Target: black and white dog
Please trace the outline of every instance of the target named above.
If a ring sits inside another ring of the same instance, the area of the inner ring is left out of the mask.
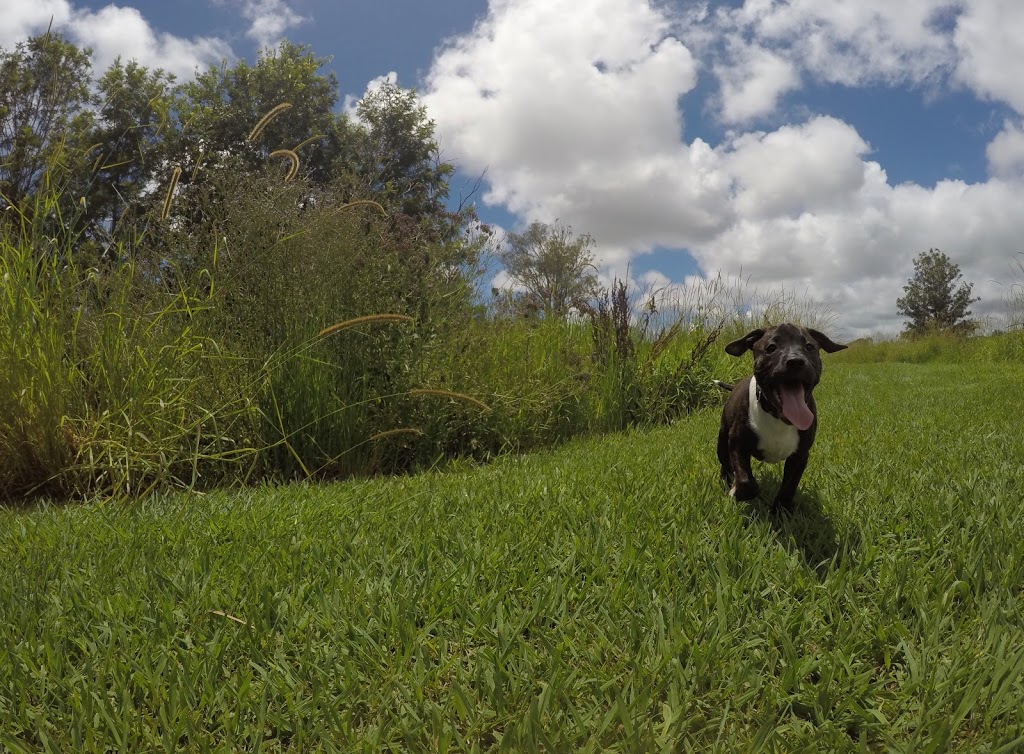
[[[737,500],[750,500],[757,496],[759,488],[751,470],[751,456],[768,463],[785,462],[782,481],[774,502],[779,506],[787,506],[791,503],[807,463],[817,429],[817,411],[812,389],[819,383],[822,369],[820,350],[832,353],[848,347],[835,343],[819,331],[787,323],[764,329],[757,329],[725,346],[726,353],[738,357],[749,350],[753,352],[754,374],[732,385],[715,381],[723,389],[731,391],[723,410],[717,450],[722,481]]]

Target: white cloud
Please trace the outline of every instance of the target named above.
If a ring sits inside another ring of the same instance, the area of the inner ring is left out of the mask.
[[[683,109],[702,105],[689,99],[701,67],[722,79],[724,118],[737,123],[771,112],[779,96],[805,76],[845,84],[931,85],[951,72],[956,62],[953,30],[955,3],[818,0],[750,0],[740,9],[709,14],[703,26],[685,33],[662,6],[630,0],[493,0],[486,19],[439,51],[427,77],[424,98],[449,154],[472,174],[487,169],[489,203],[502,205],[523,220],[560,220],[595,236],[606,275],[623,275],[631,258],[655,247],[688,248],[705,271],[721,271],[729,281],[746,274],[759,289],[782,289],[825,303],[837,313],[845,337],[901,326],[895,307],[918,253],[937,246],[950,255],[985,299],[974,308],[980,314],[1000,305],[997,285],[1017,251],[1024,224],[1017,208],[1024,181],[1013,177],[1024,155],[1024,134],[1010,125],[988,148],[994,177],[983,184],[944,180],[931,187],[891,183],[854,126],[831,116],[812,117],[767,131],[730,133],[717,146],[685,137]],[[654,270],[637,282],[665,287],[666,279]]]
[[[1007,122],[1002,130],[986,148],[986,154],[988,161],[990,174],[1001,177],[1024,176],[1024,131],[1020,125]]]
[[[963,0],[787,0],[746,0],[742,7],[719,9],[714,20],[722,33],[753,39],[766,46],[783,50],[791,60],[822,81],[850,85],[859,85],[872,82],[920,84],[953,66],[956,55],[951,40],[939,22],[947,15],[956,11]]]
[[[67,0],[39,0],[32,2],[21,0],[0,0],[0,18],[4,19],[0,27],[0,47],[11,49],[19,42],[34,34],[45,31],[52,18],[54,27],[59,28],[68,22],[72,12],[70,4]]]
[[[522,216],[550,221],[557,218],[600,237],[607,251],[617,246],[628,256],[627,244],[655,245],[663,238],[703,238],[719,230],[728,211],[726,179],[717,174],[713,152],[704,142],[680,143],[683,122],[676,102],[696,86],[697,64],[687,47],[670,33],[670,19],[660,10],[632,0],[504,0],[492,3],[488,16],[470,33],[441,50],[428,75],[423,99],[439,126],[444,149],[469,173],[489,172],[490,188],[485,201],[503,204]],[[668,214],[675,218],[668,229],[661,224]]]
[[[300,15],[283,0],[234,0],[235,4],[240,5],[243,16],[250,24],[247,34],[260,48],[275,47],[279,44],[287,30],[303,23],[309,19]]]
[[[52,24],[52,28],[63,33],[77,45],[92,48],[94,69],[100,74],[119,56],[126,60],[134,59],[147,67],[164,69],[183,79],[191,78],[195,70],[233,56],[230,46],[216,37],[199,37],[188,39],[156,31],[136,8],[107,5],[95,11],[73,6],[66,0],[43,0],[33,3],[16,0],[0,0],[0,17],[4,18],[0,40],[0,45],[8,49],[31,35],[43,33]]]
[[[748,133],[735,138],[729,145],[724,157],[724,167],[736,182],[736,208],[742,216],[753,218],[796,215],[839,207],[865,183],[865,173],[871,168],[860,159],[870,149],[853,127],[834,118],[823,116],[797,126],[784,126],[771,133]]]
[[[726,123],[741,123],[773,112],[781,95],[800,86],[800,76],[797,68],[793,62],[778,54],[759,45],[741,44],[733,40],[729,63],[715,65],[715,72],[721,83],[722,117]]]
[[[1024,25],[1024,4],[1016,0],[972,0],[965,11],[958,19],[955,32],[955,40],[961,56],[956,72],[958,79],[983,96],[1007,102],[1019,113],[1024,114],[1024,78],[1018,74],[1024,65],[1024,39],[1020,32]]]
[[[125,60],[133,59],[147,67],[163,69],[174,74],[180,79],[191,79],[197,68],[201,69],[232,56],[230,47],[220,39],[205,37],[187,39],[155,31],[137,9],[109,5],[95,12],[82,10],[73,13],[69,26],[70,35],[78,44],[92,48],[94,65],[98,73],[104,71],[119,55]]]
[[[743,218],[709,243],[694,249],[695,256],[708,269],[742,270],[761,284],[784,283],[830,305],[850,333],[861,334],[883,327],[899,329],[895,303],[912,271],[913,256],[937,246],[960,265],[966,280],[975,283],[984,300],[973,308],[978,315],[1000,309],[1000,288],[991,281],[1003,278],[1018,247],[1023,223],[1015,216],[1022,185],[996,179],[980,185],[944,180],[931,189],[911,184],[888,186],[880,169],[868,169],[866,181],[837,209],[760,220]]]

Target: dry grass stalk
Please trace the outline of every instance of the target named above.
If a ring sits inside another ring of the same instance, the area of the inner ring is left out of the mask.
[[[209,613],[215,615],[222,617],[237,623],[241,625],[249,626],[250,624],[246,621],[233,615],[229,614],[224,611],[218,610],[210,610]]]
[[[363,205],[370,205],[379,210],[382,215],[387,216],[387,213],[381,204],[372,200],[358,200],[342,205],[337,208],[339,211]]]
[[[301,148],[314,141],[322,138],[326,135],[322,134],[317,134],[306,139],[301,142],[297,145],[292,148],[292,152],[298,152]]]
[[[286,157],[292,162],[288,172],[284,178],[285,182],[289,182],[295,178],[299,171],[300,163],[298,155],[293,150],[285,149],[279,149],[270,153],[269,157]]]
[[[363,324],[375,322],[412,322],[413,318],[409,316],[400,314],[378,314],[358,317],[332,325],[323,329],[318,333],[318,337],[324,337],[330,335],[347,328]]]
[[[472,404],[485,411],[491,411],[490,407],[481,401],[469,395],[441,389],[425,389],[414,389],[409,391],[409,394],[418,396],[425,395],[441,397],[445,397],[462,401]]]
[[[290,109],[293,104],[286,102],[282,102],[266,113],[251,131],[246,140],[248,142],[255,140],[265,127],[280,114]]]
[[[166,221],[169,216],[170,209],[176,187],[178,183],[182,170],[180,166],[175,166],[173,170],[161,212],[161,221]]]

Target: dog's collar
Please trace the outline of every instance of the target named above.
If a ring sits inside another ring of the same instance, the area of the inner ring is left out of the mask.
[[[767,392],[763,390],[761,386],[755,379],[755,396],[758,403],[763,410],[771,414],[772,414],[779,409],[769,397]]]

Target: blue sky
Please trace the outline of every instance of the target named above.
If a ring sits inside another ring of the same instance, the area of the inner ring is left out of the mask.
[[[479,204],[483,218],[511,230],[534,219],[565,222],[595,237],[604,275],[628,275],[635,284],[683,296],[700,285],[701,274],[747,281],[759,291],[788,290],[828,304],[845,336],[900,328],[894,305],[918,252],[939,246],[958,262],[982,299],[975,312],[998,317],[1014,260],[1024,248],[1024,124],[1024,47],[1014,30],[1024,28],[1024,4],[1013,0],[745,0],[715,3],[627,0],[453,0],[441,3],[388,0],[370,3],[339,3],[322,0],[187,0],[165,3],[135,0],[116,7],[100,0],[0,0],[0,46],[45,28],[50,18],[80,44],[92,46],[98,68],[120,53],[183,75],[224,57],[253,59],[257,48],[285,37],[332,58],[342,95],[360,96],[385,75],[418,89],[438,126],[443,148],[468,180],[486,169],[487,183]]]

